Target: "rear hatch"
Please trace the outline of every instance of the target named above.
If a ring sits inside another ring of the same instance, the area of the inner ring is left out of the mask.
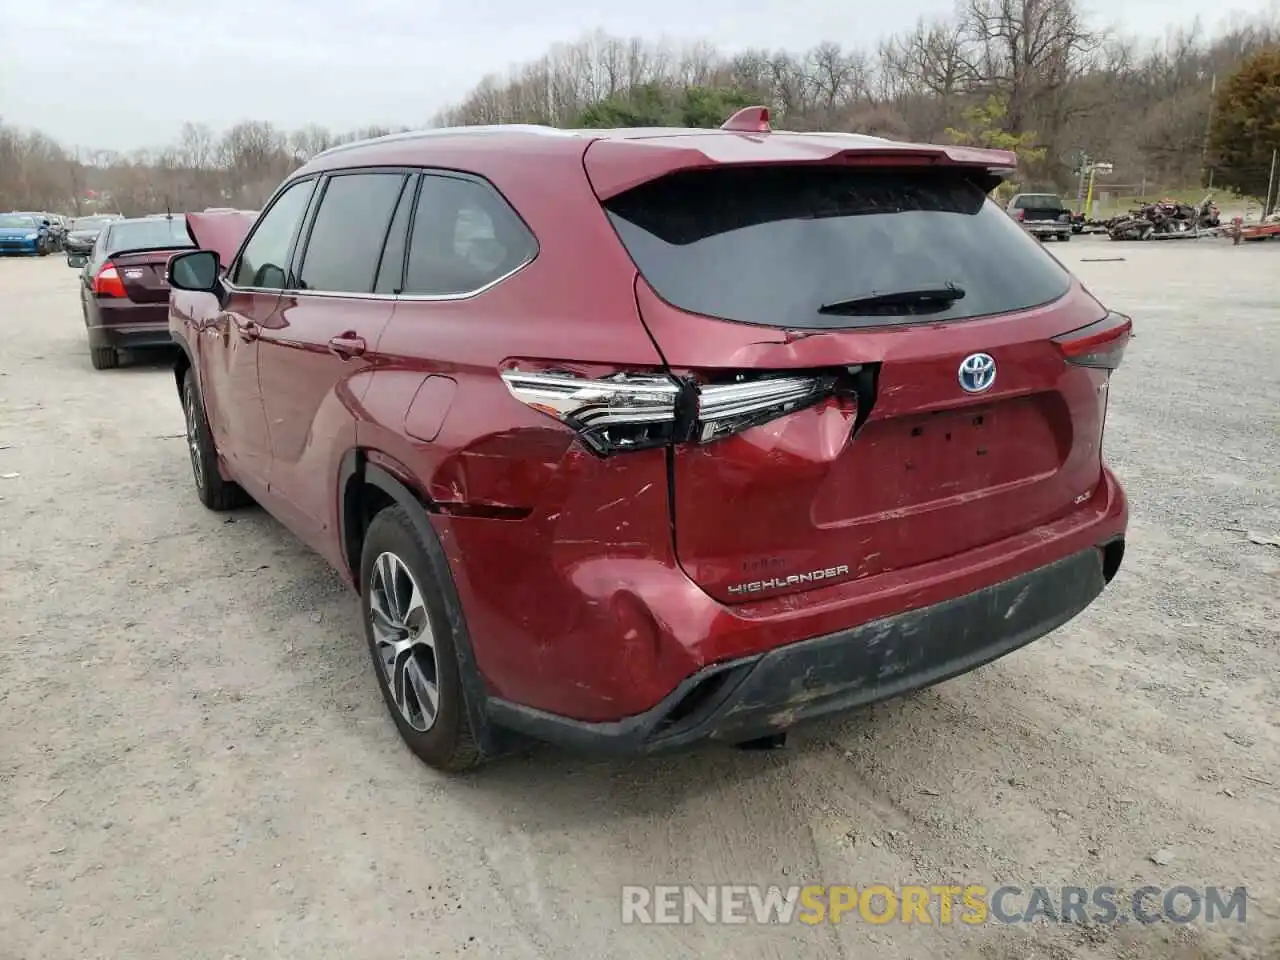
[[[1098,322],[1106,311],[988,198],[990,172],[945,164],[925,165],[881,151],[818,163],[771,165],[718,164],[654,175],[657,161],[643,163],[648,178],[619,178],[612,144],[604,157],[587,151],[587,167],[614,227],[638,268],[636,295],[640,316],[673,374],[698,391],[707,413],[692,441],[671,447],[672,511],[677,554],[684,569],[708,593],[727,602],[741,602],[909,568],[1000,540],[1063,515],[1091,496],[1100,482],[1106,371],[1071,365],[1054,337]],[[773,409],[750,398],[777,397]]]

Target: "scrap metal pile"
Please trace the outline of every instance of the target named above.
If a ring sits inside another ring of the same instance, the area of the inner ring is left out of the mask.
[[[1220,210],[1210,197],[1206,197],[1199,205],[1193,205],[1166,200],[1133,208],[1127,213],[1096,223],[1097,232],[1106,232],[1111,240],[1126,241],[1185,238],[1217,234],[1221,225]]]

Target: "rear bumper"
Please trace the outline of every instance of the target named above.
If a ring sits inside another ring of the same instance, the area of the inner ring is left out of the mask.
[[[127,349],[171,346],[173,342],[168,325],[168,308],[166,303],[148,303],[140,304],[99,299],[95,302],[97,309],[90,314],[100,322],[88,324],[89,343],[95,347],[113,347]]]
[[[494,724],[543,740],[587,751],[652,753],[703,740],[742,742],[778,732],[804,721],[883,700],[957,676],[1014,651],[1069,621],[1095,599],[1119,567],[1124,540],[1116,538],[997,584],[926,607],[872,621],[839,632],[779,647],[766,653],[710,666],[689,677],[650,711],[615,722],[582,722],[499,700],[488,700],[488,714]]]
[[[1046,221],[1022,221],[1022,226],[1029,232],[1036,235],[1058,235],[1071,233],[1072,225],[1068,222]]]

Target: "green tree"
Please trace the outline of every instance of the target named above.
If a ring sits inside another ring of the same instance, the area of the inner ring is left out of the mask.
[[[1209,134],[1209,148],[1218,183],[1249,196],[1264,197],[1268,189],[1273,152],[1280,148],[1280,49],[1272,48],[1253,55],[1218,89]]]
[[[1004,126],[1008,113],[1006,97],[991,95],[982,103],[969,105],[962,113],[963,126],[959,128],[947,128],[946,133],[953,143],[1009,151],[1015,154],[1020,169],[1039,164],[1044,160],[1046,152],[1045,148],[1034,146],[1038,134],[1033,131],[1010,133],[1005,130]],[[1001,194],[1016,192],[1016,186],[1010,182],[1002,185],[997,192]]]
[[[634,87],[625,92],[590,105],[583,110],[574,125],[586,128],[614,128],[664,126],[677,127],[718,127],[736,110],[754,103],[756,99],[737,89],[693,86],[681,88],[649,83]]]

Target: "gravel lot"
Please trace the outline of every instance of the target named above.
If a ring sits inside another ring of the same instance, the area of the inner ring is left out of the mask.
[[[163,362],[98,373],[90,368],[73,272],[59,259],[0,262],[0,856],[0,958],[7,960],[329,957],[682,958],[1181,958],[1280,957],[1280,552],[1247,536],[1280,533],[1280,244],[1128,245],[1081,238],[1049,247],[1114,307],[1133,313],[1139,334],[1114,382],[1106,448],[1131,497],[1132,523],[1124,570],[1096,605],[1068,626],[1008,659],[929,691],[801,731],[786,752],[755,754],[712,748],[673,758],[604,763],[541,749],[454,781],[424,768],[400,744],[378,694],[350,596],[335,575],[260,510],[214,516],[195,500],[173,380]],[[630,883],[876,883],[1249,885],[1249,923],[1207,927],[955,926],[622,927],[619,888]]]

